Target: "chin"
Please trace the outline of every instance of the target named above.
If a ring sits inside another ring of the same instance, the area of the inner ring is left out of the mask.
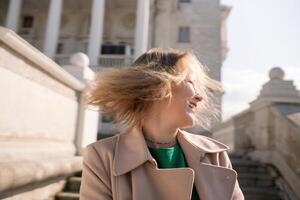
[[[192,117],[189,113],[184,119],[183,118],[180,124],[181,129],[182,128],[186,128],[193,127],[195,124],[195,120],[193,115]]]

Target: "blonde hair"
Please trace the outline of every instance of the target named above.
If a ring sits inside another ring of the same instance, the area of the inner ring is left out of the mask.
[[[186,75],[188,71],[186,65],[192,66],[192,71],[196,74],[195,85],[196,89],[202,98],[196,111],[197,115],[197,120],[196,124],[206,128],[209,126],[211,119],[216,117],[221,113],[216,102],[216,96],[217,92],[223,92],[220,82],[212,79],[207,75],[208,68],[202,65],[196,57],[191,51],[184,52],[172,49],[164,50],[157,48],[153,48],[146,52],[136,59],[132,65],[119,68],[106,68],[96,73],[95,79],[89,82],[84,98],[86,106],[93,107],[100,111],[104,115],[114,115],[114,124],[120,123],[124,123],[124,127],[129,129],[136,125],[141,125],[142,120],[150,109],[153,102],[167,99],[169,103],[172,97],[171,87],[173,83],[177,84],[185,80]]]

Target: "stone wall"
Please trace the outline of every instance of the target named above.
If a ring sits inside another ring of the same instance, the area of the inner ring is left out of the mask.
[[[296,196],[300,199],[300,190],[299,192],[300,184],[300,140],[300,125],[300,104],[274,104],[268,111],[268,127],[266,132],[260,132],[260,138],[257,136],[255,141],[257,145],[254,151],[250,153],[250,156],[257,160],[259,160],[263,162],[272,164],[276,167],[292,189]],[[294,107],[294,112],[288,115],[284,114],[280,108],[285,107],[284,110],[288,110],[289,108]],[[294,116],[294,122],[289,116]]]
[[[229,151],[231,152],[235,150],[235,146],[234,144],[235,138],[234,140],[235,134],[235,129],[232,118],[228,120],[213,127],[212,131],[211,129],[212,134],[211,136],[215,139],[229,146],[230,147]]]
[[[214,127],[212,136],[224,143],[232,147],[234,151],[240,151],[247,154],[254,159],[275,166],[281,176],[279,177],[285,183],[278,186],[288,194],[288,199],[300,199],[300,153],[300,93],[294,85],[292,80],[284,80],[284,71],[279,67],[275,67],[270,70],[269,75],[270,80],[264,83],[259,95],[255,100],[249,103],[250,107],[243,111],[233,116],[229,120]]]
[[[251,157],[264,163],[270,164],[276,167],[283,179],[288,185],[285,185],[286,188],[291,188],[291,192],[287,193],[290,197],[290,199],[295,199],[291,196],[296,196],[296,199],[300,199],[300,193],[298,189],[300,186],[300,134],[300,104],[296,103],[278,103],[270,104],[270,103],[257,108],[248,109],[234,116],[227,121],[214,127],[212,137],[228,145],[231,149],[230,151],[246,153]],[[284,113],[288,111],[288,114]]]
[[[40,195],[48,194],[50,196],[57,193],[57,188],[62,188],[63,184],[62,180],[68,175],[81,169],[82,156],[76,156],[76,148],[74,142],[77,132],[77,126],[79,102],[78,97],[84,88],[84,84],[78,80],[10,30],[0,27],[0,89],[1,93],[0,104],[0,192],[0,198],[8,197],[14,195],[25,195],[23,199],[42,199]],[[39,188],[39,184],[43,189],[44,193],[30,192],[33,188]],[[49,188],[44,184],[50,181]],[[59,177],[59,179],[55,180],[52,179]],[[56,189],[52,189],[54,184]],[[15,193],[19,190],[19,194]]]

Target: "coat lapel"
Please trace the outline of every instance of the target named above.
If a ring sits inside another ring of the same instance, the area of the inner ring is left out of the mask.
[[[237,175],[233,169],[214,165],[209,158],[215,153],[229,149],[227,146],[215,140],[203,136],[195,135],[179,129],[177,136],[178,141],[181,146],[188,164],[189,168],[158,169],[155,160],[149,151],[140,127],[135,127],[129,132],[120,134],[116,143],[115,154],[113,162],[113,175],[118,176],[126,173],[132,170],[132,184],[137,192],[132,194],[137,196],[136,199],[144,199],[148,194],[149,200],[154,195],[159,195],[163,199],[190,199],[193,184],[194,183],[201,200],[212,200],[219,199],[230,200],[234,189]],[[157,191],[162,188],[168,187],[167,193],[159,193],[153,194],[153,191]],[[149,188],[154,188],[152,192],[149,192]],[[170,193],[171,188],[177,188]],[[141,198],[140,194],[145,194]],[[148,174],[148,177],[142,175]],[[149,184],[148,186],[144,184]]]
[[[189,166],[194,169],[195,173],[195,186],[199,195],[200,199],[209,200],[222,199],[226,200],[230,200],[233,193],[234,187],[236,182],[237,174],[235,170],[215,165],[217,163],[212,163],[212,159],[217,162],[218,158],[212,156],[217,155],[211,153],[216,153],[224,151],[229,149],[229,147],[215,140],[202,136],[191,134],[185,131],[181,130],[179,132],[178,139],[183,150],[185,155],[186,160]]]
[[[140,167],[138,167],[131,172],[132,196],[132,200],[141,200],[139,199],[148,200],[153,200],[157,199],[166,200],[172,199],[177,200],[191,200],[192,189],[194,181],[194,171],[190,168],[182,168],[160,169],[150,162],[146,162],[145,164]]]

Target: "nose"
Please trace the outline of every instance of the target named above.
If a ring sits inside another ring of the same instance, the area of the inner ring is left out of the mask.
[[[202,95],[201,97],[199,93],[196,93],[194,97],[198,103],[200,101],[203,99]]]

